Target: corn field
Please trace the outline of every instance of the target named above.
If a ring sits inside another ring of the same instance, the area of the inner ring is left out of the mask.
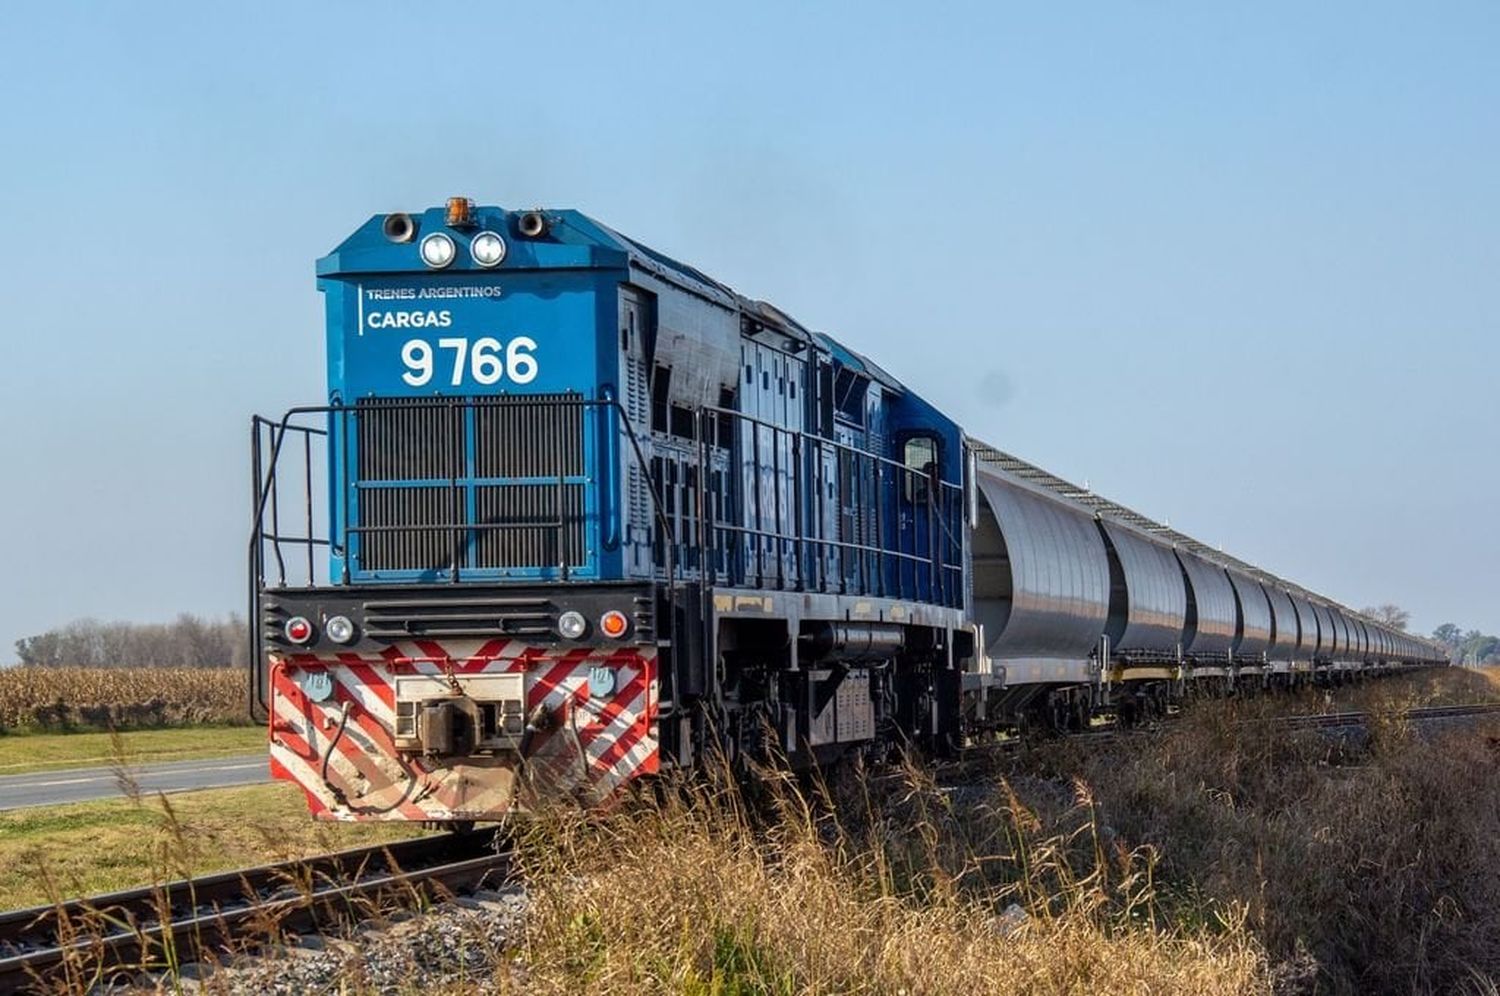
[[[99,668],[22,666],[0,669],[0,732],[15,729],[61,730],[79,728],[106,729],[209,723],[248,722],[246,703],[247,674],[239,668],[124,667]]]

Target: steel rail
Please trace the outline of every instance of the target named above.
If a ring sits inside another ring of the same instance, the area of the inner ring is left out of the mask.
[[[61,981],[86,988],[115,974],[158,970],[232,953],[242,937],[300,933],[343,920],[374,915],[380,902],[397,897],[429,899],[504,878],[509,860],[494,832],[440,834],[170,882],[159,885],[0,913],[0,992],[17,992]]]
[[[1086,745],[1114,744],[1130,737],[1147,737],[1163,732],[1176,722],[1181,713],[1172,713],[1150,723],[1132,727],[1122,727],[1117,722],[1083,731],[1048,736],[1039,741],[1025,733],[962,748],[958,757],[937,761],[932,772],[941,783],[970,776],[973,771],[980,771],[1000,757],[1037,743],[1053,742]],[[1361,712],[1286,715],[1237,721],[1234,725],[1247,728],[1257,727],[1280,732],[1315,731],[1346,731],[1364,729],[1372,718],[1388,718],[1416,724],[1470,719],[1500,714],[1500,701],[1461,705],[1421,707],[1377,713]],[[879,781],[900,781],[900,774],[881,774]]]
[[[1366,727],[1372,718],[1388,718],[1417,723],[1470,718],[1500,713],[1500,703],[1477,703],[1464,705],[1420,707],[1376,713],[1356,712],[1280,716],[1258,721],[1284,728],[1326,730]]]

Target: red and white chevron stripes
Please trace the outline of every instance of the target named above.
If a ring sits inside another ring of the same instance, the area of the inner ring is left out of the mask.
[[[489,641],[416,641],[400,643],[375,656],[344,652],[336,655],[294,654],[272,655],[271,765],[273,776],[300,784],[315,815],[331,820],[495,820],[514,810],[532,808],[550,799],[566,799],[590,806],[604,804],[629,780],[658,770],[656,651],[649,647],[557,649],[498,639]],[[544,705],[551,721],[548,729],[529,738],[524,759],[512,752],[461,758],[428,758],[399,754],[395,747],[395,678],[408,675],[461,676],[504,672],[525,674],[526,713]],[[611,671],[612,691],[590,688],[590,672]],[[341,736],[337,735],[346,704],[349,711]]]

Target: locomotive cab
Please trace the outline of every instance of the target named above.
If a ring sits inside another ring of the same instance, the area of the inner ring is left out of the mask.
[[[621,424],[618,402],[622,355],[613,343],[626,257],[575,231],[579,222],[467,205],[459,211],[434,209],[395,227],[396,242],[389,219],[372,219],[317,266],[327,312],[330,405],[339,411],[330,425],[331,476],[343,485],[332,502],[333,531],[346,540],[331,550],[333,572],[351,583],[592,579],[621,579],[619,453],[611,451]]]

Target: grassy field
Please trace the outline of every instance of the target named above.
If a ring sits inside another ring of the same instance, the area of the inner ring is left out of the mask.
[[[419,827],[404,824],[364,825],[316,823],[308,816],[303,795],[293,785],[273,784],[175,794],[168,799],[144,798],[138,803],[123,799],[0,812],[0,910],[150,883],[410,836],[423,832]]]
[[[120,759],[140,764],[266,751],[267,734],[263,727],[192,726],[145,730],[127,730],[117,734],[89,732],[63,733],[19,732],[0,737],[0,776],[46,770],[111,765]]]

